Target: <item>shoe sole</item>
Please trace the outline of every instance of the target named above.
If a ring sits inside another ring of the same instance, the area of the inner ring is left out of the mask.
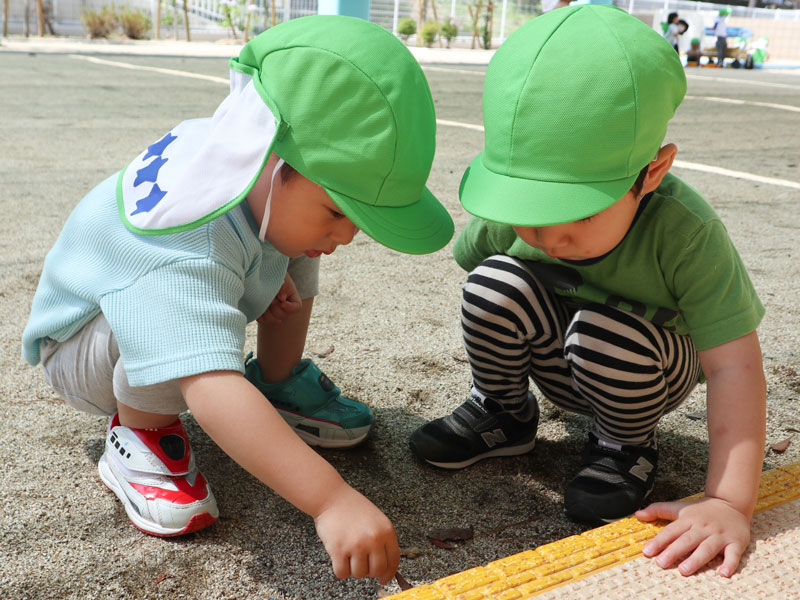
[[[278,412],[301,439],[311,446],[336,449],[350,448],[359,445],[368,437],[372,430],[374,422],[367,426],[347,429],[332,420],[317,419],[275,407]],[[323,433],[334,436],[332,437],[323,437]]]
[[[416,451],[412,444],[412,449],[416,455],[420,457],[426,463],[439,468],[451,470],[461,469],[472,465],[481,460],[488,458],[514,456],[526,454],[530,452],[535,448],[535,436],[530,441],[519,445],[503,447],[480,454],[463,461],[455,462],[436,462],[420,456]]]
[[[115,494],[122,504],[131,523],[139,530],[148,534],[160,537],[172,537],[192,533],[209,526],[219,519],[206,512],[192,516],[187,525],[179,529],[164,528],[156,523],[142,518],[132,506],[130,501],[120,486],[104,453],[98,464],[98,471],[101,479],[105,486]]]
[[[575,509],[569,509],[565,507],[565,515],[570,519],[577,522],[590,524],[591,525],[600,526],[604,524],[609,524],[633,516],[635,511],[627,515],[611,518],[606,518],[596,517],[592,519],[588,519],[577,514],[574,513]],[[642,505],[640,508],[645,506],[648,498],[654,489],[652,487],[645,495],[642,501]]]

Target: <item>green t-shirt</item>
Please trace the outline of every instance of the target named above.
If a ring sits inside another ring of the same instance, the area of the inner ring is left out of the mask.
[[[689,335],[699,351],[739,338],[755,330],[764,314],[764,308],[756,294],[747,272],[720,219],[698,192],[672,174],[668,174],[640,212],[623,241],[599,261],[569,261],[552,258],[521,240],[510,226],[473,217],[457,239],[453,255],[461,267],[470,272],[489,256],[503,254],[525,260],[543,285],[573,306],[589,303],[602,303],[632,312],[681,335]]]

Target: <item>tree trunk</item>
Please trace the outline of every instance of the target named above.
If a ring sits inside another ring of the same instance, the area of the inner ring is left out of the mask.
[[[416,0],[417,4],[417,17],[416,40],[416,45],[420,48],[422,45],[422,41],[421,30],[424,23],[425,9],[426,4],[428,0]]]
[[[156,4],[155,27],[155,39],[158,40],[160,39],[161,9],[161,0],[156,0]]]
[[[8,28],[9,6],[9,0],[3,0],[3,36],[6,37],[8,36]]]
[[[433,10],[434,16],[434,21],[437,28],[437,35],[440,49],[442,46],[441,31],[441,27],[439,22],[437,10],[436,5],[436,0],[431,0],[431,5]]]
[[[46,27],[50,34],[54,36],[57,35],[51,21],[51,14],[53,10],[52,3],[48,0],[44,5],[44,19]]]
[[[478,27],[479,20],[481,15],[481,11],[483,7],[482,0],[479,0],[477,4],[473,14],[473,7],[468,4],[469,13],[473,21],[473,27],[472,36],[471,49],[475,49],[476,40],[479,38]]]
[[[247,43],[249,39],[249,33],[251,14],[250,8],[253,4],[255,0],[248,0],[246,10],[245,20],[244,23],[243,42]]]
[[[36,0],[37,20],[37,32],[40,37],[43,37],[45,34],[44,13],[43,0]]]
[[[186,41],[189,42],[191,41],[190,36],[189,13],[188,8],[189,0],[183,0],[183,4],[184,12]]]
[[[238,40],[237,36],[236,31],[231,12],[229,6],[225,5],[224,8],[225,12],[234,40]]]

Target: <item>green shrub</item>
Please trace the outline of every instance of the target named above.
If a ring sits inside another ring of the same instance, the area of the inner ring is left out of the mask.
[[[108,6],[104,6],[100,11],[83,11],[81,19],[91,39],[106,38],[115,30],[117,23],[117,16],[113,9],[109,8]]]
[[[489,27],[489,13],[487,12],[484,19],[484,25],[478,30],[480,31],[482,47],[487,50],[491,49],[492,36],[492,32]]]
[[[246,11],[245,0],[220,0],[219,5],[221,7],[223,16],[221,23],[225,28],[230,28],[234,39],[237,38],[237,31],[243,31]]]
[[[162,7],[161,20],[161,24],[166,27],[174,27],[177,23],[177,26],[182,27],[184,26],[184,16],[182,11],[178,12],[173,12],[171,9],[167,11],[163,5]]]
[[[123,32],[128,38],[136,40],[141,39],[145,39],[152,26],[152,21],[143,9],[129,9],[123,6],[119,13],[119,21]]]
[[[422,28],[420,33],[422,40],[426,47],[431,47],[436,38],[438,34],[438,27],[436,23],[429,21],[424,24]]]
[[[451,22],[449,16],[441,26],[441,33],[442,37],[446,40],[447,46],[449,48],[452,40],[456,38],[458,34],[458,28],[456,24]]]
[[[410,36],[416,33],[417,25],[414,19],[409,17],[401,19],[398,24],[398,33],[406,42]]]

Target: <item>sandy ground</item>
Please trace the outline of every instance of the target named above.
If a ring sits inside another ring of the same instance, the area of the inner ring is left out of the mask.
[[[102,452],[105,421],[67,409],[46,385],[41,372],[20,360],[19,341],[44,258],[72,207],[85,192],[182,119],[210,115],[226,92],[219,83],[87,62],[67,55],[0,51],[0,209],[0,416],[0,597],[9,599],[176,598],[368,599],[376,597],[375,581],[336,581],[310,520],[237,466],[185,415],[198,463],[213,487],[221,509],[221,521],[207,530],[177,540],[144,536],[129,524],[116,498],[99,482],[95,466]],[[425,421],[449,412],[464,399],[470,386],[458,319],[461,284],[465,276],[446,249],[430,256],[412,257],[389,251],[362,235],[326,259],[307,346],[309,357],[334,345],[333,353],[316,361],[347,394],[373,406],[379,420],[373,437],[353,451],[322,453],[352,485],[366,494],[393,519],[402,547],[420,549],[419,558],[401,560],[400,572],[415,585],[582,531],[562,514],[562,484],[576,470],[587,429],[586,419],[562,413],[544,400],[537,448],[527,456],[486,461],[461,472],[442,472],[416,463],[408,449],[407,436]],[[780,454],[768,447],[799,430],[800,267],[797,207],[800,189],[681,168],[674,172],[705,192],[728,226],[768,311],[760,329],[768,387],[768,422],[765,469],[800,460],[800,435]],[[765,71],[701,70],[690,72],[689,94],[669,130],[668,140],[679,144],[681,160],[800,183],[800,110],[800,80],[794,75]],[[652,499],[676,499],[702,490],[707,456],[704,389],[699,387],[688,402],[661,421],[661,472]],[[434,54],[425,65],[440,119],[479,125],[483,65],[446,65],[447,56]],[[483,146],[482,132],[444,124],[439,127],[437,153],[429,185],[448,208],[459,231],[468,219],[456,200],[461,171]],[[109,60],[227,77],[226,61],[221,58],[106,56]],[[450,550],[433,547],[426,536],[433,528],[474,526],[475,538]],[[746,104],[722,104],[707,97],[742,99]],[[247,347],[256,345],[251,328]]]

